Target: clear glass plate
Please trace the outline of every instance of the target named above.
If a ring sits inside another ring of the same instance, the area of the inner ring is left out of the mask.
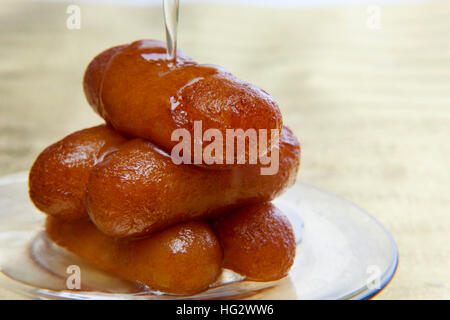
[[[231,298],[270,299],[362,299],[371,297],[385,287],[393,276],[397,267],[398,255],[396,244],[391,236],[383,226],[367,213],[350,202],[312,186],[299,182],[280,197],[274,201],[289,217],[294,227],[298,244],[295,262],[288,276],[278,281],[270,282],[258,282],[248,281],[229,270],[223,270],[222,275],[208,290],[193,296],[180,296],[154,292],[145,287],[110,276],[48,240],[43,231],[44,215],[34,208],[28,197],[27,173],[21,173],[0,178],[0,298],[65,299],[204,299]],[[67,290],[66,281],[69,276],[66,272],[69,265],[78,265],[81,270],[82,290]]]

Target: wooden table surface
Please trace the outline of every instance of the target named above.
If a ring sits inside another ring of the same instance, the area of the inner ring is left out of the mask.
[[[380,11],[380,29],[372,29],[370,22],[374,8],[361,7],[308,9],[275,9],[240,6],[187,4],[181,8],[179,46],[198,61],[222,65],[238,76],[264,88],[276,98],[282,110],[285,122],[293,128],[303,144],[303,160],[299,179],[345,197],[369,211],[392,232],[400,250],[400,263],[396,276],[386,290],[376,297],[387,299],[450,299],[450,1],[438,1],[422,4],[377,7]],[[161,8],[118,7],[81,4],[81,30],[70,30],[66,28],[67,4],[12,1],[1,0],[0,12],[0,175],[27,170],[38,153],[49,144],[72,132],[102,122],[88,106],[82,93],[81,80],[84,69],[92,57],[106,47],[140,38],[164,38]]]

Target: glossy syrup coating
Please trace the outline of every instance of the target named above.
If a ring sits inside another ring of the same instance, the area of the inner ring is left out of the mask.
[[[228,170],[214,170],[192,165],[175,165],[169,156],[160,151],[151,143],[142,139],[134,139],[120,146],[119,150],[113,153],[95,167],[90,176],[87,191],[87,209],[92,220],[103,233],[116,237],[134,237],[152,233],[176,223],[195,219],[212,217],[240,206],[272,200],[295,182],[300,161],[300,146],[295,136],[288,128],[284,128],[280,139],[279,162],[279,171],[273,175],[261,175],[259,165],[235,167]]]
[[[197,64],[179,50],[177,62],[167,60],[165,44],[159,41],[149,40],[141,40],[126,46],[117,47],[107,50],[92,61],[86,70],[84,84],[86,95],[93,108],[115,128],[129,136],[145,138],[169,153],[179,141],[171,141],[172,131],[181,128],[187,129],[194,136],[194,121],[201,121],[203,131],[212,128],[220,131],[224,137],[227,129],[267,129],[277,129],[281,134],[282,118],[278,106],[271,96],[260,88],[238,79],[225,70],[217,66]],[[106,68],[105,61],[110,58]]]
[[[82,219],[70,221],[48,217],[46,223],[46,231],[49,237],[56,243],[92,263],[101,269],[111,273],[121,278],[141,283],[155,290],[178,294],[192,294],[206,289],[208,285],[215,281],[221,269],[222,259],[222,251],[218,240],[209,224],[200,221],[181,224],[174,226],[145,238],[133,241],[121,241],[108,237],[102,233],[87,219]]]
[[[294,232],[290,222],[284,214],[272,204],[267,202],[241,208],[227,215],[220,217],[215,224],[215,230],[224,252],[224,267],[232,270],[247,277],[247,279],[257,281],[268,281],[280,279],[286,275],[294,262],[296,247]]]
[[[119,45],[121,46],[116,46],[102,52],[95,57],[88,66],[85,72],[83,82],[83,87],[85,94],[86,98],[88,102],[96,112],[100,114],[100,110],[97,108],[100,104],[98,93],[100,92],[101,88],[103,74],[108,66],[109,62],[114,55],[127,45]]]
[[[37,157],[29,173],[29,195],[36,207],[48,215],[57,216],[66,219],[74,219],[87,216],[85,201],[85,196],[88,178],[91,171],[95,165],[102,160],[104,156],[116,150],[120,144],[124,142],[125,138],[106,125],[101,125],[73,133],[48,147]]]

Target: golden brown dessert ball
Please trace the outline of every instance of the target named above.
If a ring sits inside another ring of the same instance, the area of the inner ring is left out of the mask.
[[[202,219],[216,216],[219,214],[244,205],[270,201],[295,182],[300,161],[300,146],[295,136],[288,128],[284,128],[280,141],[278,173],[271,175],[261,175],[259,165],[251,165],[231,168],[227,170],[214,170],[192,165],[175,165],[169,156],[162,153],[151,143],[142,139],[134,139],[120,146],[118,150],[109,156],[95,167],[90,176],[87,189],[87,209],[92,220],[101,231],[113,237],[134,237],[148,234],[165,228],[173,224],[194,219]]]
[[[46,230],[48,235],[54,242],[92,263],[101,269],[111,273],[121,278],[141,283],[155,290],[169,293],[182,294],[192,294],[205,289],[215,281],[221,270],[222,258],[222,251],[219,243],[209,224],[199,221],[179,224],[145,238],[132,241],[121,241],[108,237],[102,233],[87,219],[81,219],[69,221],[47,217]]]
[[[177,62],[167,60],[165,44],[159,41],[149,40],[141,40],[130,44],[109,49],[97,56],[90,64],[85,72],[84,89],[89,102],[98,113],[112,126],[126,135],[147,139],[169,153],[178,142],[170,140],[173,131],[180,128],[187,129],[194,137],[194,121],[201,121],[203,131],[210,129],[218,129],[224,137],[227,129],[255,129],[276,129],[281,135],[282,123],[282,116],[277,104],[271,96],[260,88],[238,79],[221,67],[197,64],[179,50]]]
[[[29,173],[29,192],[31,199],[38,209],[49,215],[56,216],[66,219],[76,219],[87,215],[85,201],[86,188],[89,175],[94,166],[103,159],[105,155],[114,151],[126,139],[105,124],[76,132],[48,147],[37,157]]]
[[[98,108],[100,105],[99,93],[101,89],[101,85],[103,80],[103,74],[107,68],[109,62],[114,55],[127,45],[119,45],[121,46],[116,46],[102,52],[95,57],[88,66],[85,72],[83,82],[83,87],[86,98],[88,102],[95,111],[100,114],[100,110]]]
[[[246,276],[248,280],[263,281],[268,281],[280,279],[286,275],[294,262],[296,247],[294,232],[290,222],[284,214],[272,204],[267,202],[241,208],[233,212],[218,219],[215,224],[215,230],[224,252],[224,267],[232,270],[242,275]]]

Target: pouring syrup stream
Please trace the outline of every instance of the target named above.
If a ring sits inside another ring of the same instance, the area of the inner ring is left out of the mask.
[[[177,42],[177,31],[179,11],[179,0],[163,0],[163,6],[165,27],[167,46],[167,51],[168,59],[174,61],[176,60]]]

